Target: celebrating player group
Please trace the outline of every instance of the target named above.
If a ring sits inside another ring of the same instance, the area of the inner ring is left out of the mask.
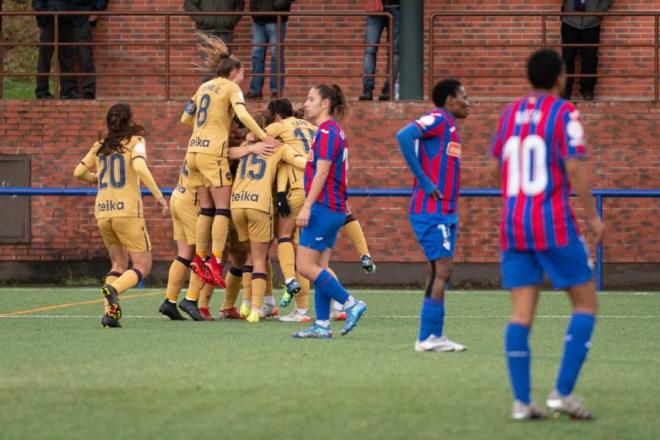
[[[280,321],[307,322],[312,326],[291,335],[296,338],[333,338],[330,320],[344,320],[342,336],[354,330],[367,310],[367,304],[348,293],[329,266],[332,250],[341,229],[353,241],[363,269],[371,274],[376,270],[359,222],[351,212],[347,198],[348,140],[340,125],[348,107],[340,87],[321,83],[310,89],[302,111],[296,112],[288,99],[274,99],[254,117],[247,111],[239,84],[243,81],[243,67],[219,39],[202,37],[209,67],[217,76],[201,85],[186,105],[180,122],[193,127],[177,185],[168,205],[148,169],[144,129],[135,123],[129,105],[114,104],[107,113],[107,133],[95,143],[73,172],[77,178],[99,184],[94,213],[112,264],[102,289],[105,305],[102,326],[121,327],[120,295],[150,273],[151,246],[143,215],[140,182],[150,190],[165,215],[171,215],[178,252],[170,267],[166,297],[158,310],[173,320],[185,320],[179,309],[196,321],[213,320],[208,304],[216,286],[226,290],[216,319],[243,319],[250,323],[277,316],[269,252],[275,240],[286,289],[278,307],[296,306]],[[527,73],[533,92],[505,108],[490,147],[492,173],[502,189],[501,272],[504,287],[511,291],[512,311],[503,340],[513,395],[512,419],[521,420],[543,418],[547,414],[531,401],[529,336],[544,272],[556,288],[568,291],[573,311],[566,333],[564,352],[555,385],[545,402],[550,409],[584,420],[593,416],[572,393],[589,347],[598,308],[592,269],[585,243],[567,199],[571,190],[577,193],[585,220],[598,242],[604,230],[591,198],[586,169],[584,133],[579,114],[571,103],[558,97],[564,84],[563,62],[553,50],[539,50],[527,60]],[[462,352],[468,347],[448,339],[444,327],[446,286],[452,275],[452,262],[458,231],[458,205],[462,148],[456,120],[468,117],[471,104],[465,87],[455,78],[438,82],[432,90],[433,109],[402,128],[395,138],[414,178],[408,218],[428,265],[418,336],[413,348],[420,352]],[[314,287],[315,319],[308,314],[310,286]],[[176,302],[189,271],[190,279],[184,300]],[[242,289],[242,303],[235,304]]]

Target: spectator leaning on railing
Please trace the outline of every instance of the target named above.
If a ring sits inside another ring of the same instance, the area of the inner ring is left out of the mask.
[[[82,72],[90,74],[82,78],[83,99],[95,99],[96,95],[96,84],[95,69],[92,46],[78,46],[77,49],[80,59]],[[92,28],[96,26],[97,16],[93,15],[82,15],[72,17],[74,29],[74,35],[75,41],[80,43],[92,41]],[[102,11],[106,9],[108,0],[74,0],[74,9],[78,11]]]
[[[395,85],[398,81],[399,63],[399,34],[400,12],[400,0],[367,0],[367,5],[366,12],[375,13],[386,12],[393,16],[393,27],[392,31],[393,37],[394,77]],[[374,75],[376,68],[376,63],[378,47],[375,46],[365,47],[364,64],[363,91],[358,100],[365,101],[373,99],[373,90],[375,86],[375,79]],[[366,21],[365,44],[379,44],[384,28],[388,30],[387,38],[389,43],[392,37],[389,30],[389,21],[388,17],[382,16],[367,16]],[[388,50],[387,71],[388,75],[379,96],[379,100],[390,100],[390,67],[389,52]]]
[[[71,46],[58,46],[58,53],[60,72],[60,84],[61,88],[60,97],[64,99],[80,99],[81,97],[76,90],[76,82],[74,77],[65,75],[73,72],[73,50]],[[32,0],[32,8],[36,11],[70,11],[74,8],[71,0]],[[39,15],[35,18],[40,30],[40,43],[54,43],[54,16]],[[51,62],[54,52],[54,45],[39,46],[38,64],[37,69],[38,73],[50,73],[51,67]],[[73,31],[72,16],[60,16],[58,22],[58,42],[73,42]],[[50,99],[54,98],[49,89],[49,76],[37,76],[35,94],[38,99]]]
[[[563,16],[561,30],[562,44],[599,44],[602,16]],[[562,56],[566,65],[566,70],[569,75],[575,73],[575,62],[577,54],[581,54],[581,74],[596,74],[598,63],[598,47],[562,47]],[[612,7],[614,0],[563,0],[562,12],[606,12]],[[581,94],[585,100],[593,100],[595,87],[597,81],[596,77],[580,78]],[[570,99],[575,78],[567,78],[565,89],[562,95],[563,99]]]
[[[270,89],[272,97],[276,97],[283,92],[285,67],[284,60],[284,47],[280,45],[278,54],[278,48],[275,44],[277,40],[277,16],[252,16],[252,43],[259,46],[253,46],[252,53],[252,74],[265,74],[265,68],[266,46],[257,44],[270,44],[271,61],[270,74]],[[296,0],[250,0],[249,10],[253,12],[287,12],[291,10],[291,4]],[[264,81],[264,75],[251,77],[250,86],[245,98],[261,98]],[[279,31],[280,43],[284,44],[288,17],[283,15]],[[281,73],[278,85],[275,73]]]

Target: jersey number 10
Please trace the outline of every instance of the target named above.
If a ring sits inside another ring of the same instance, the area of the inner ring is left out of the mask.
[[[504,160],[508,162],[508,169],[506,195],[509,197],[517,197],[521,189],[523,193],[527,196],[534,196],[543,192],[547,188],[548,178],[546,160],[546,152],[547,148],[544,139],[537,135],[529,135],[522,140],[522,144],[519,136],[513,136],[509,138],[504,146],[503,155]]]

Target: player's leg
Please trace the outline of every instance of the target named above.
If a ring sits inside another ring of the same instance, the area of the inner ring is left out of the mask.
[[[348,237],[360,256],[361,260],[361,266],[364,271],[368,273],[373,273],[376,269],[376,265],[373,263],[361,225],[357,218],[351,213],[349,213],[343,226],[343,231]]]
[[[242,283],[243,271],[247,254],[245,251],[231,250],[229,253],[229,257],[231,262],[231,266],[227,274],[225,281],[227,286],[225,289],[225,294],[223,299],[223,303],[218,313],[218,319],[240,319],[240,314],[238,310],[235,306],[236,300],[240,291]]]
[[[242,300],[239,312],[241,318],[246,318],[251,313],[252,305],[252,277],[253,269],[251,253],[249,251],[246,258],[246,262],[243,268],[242,275],[242,292],[243,290]]]
[[[177,256],[173,261],[170,266],[166,291],[166,298],[159,308],[159,312],[167,316],[173,320],[184,320],[185,318],[180,314],[176,305],[179,293],[182,288],[189,270],[190,264],[194,254],[194,245],[189,244],[184,238],[177,241]]]
[[[296,278],[295,255],[295,251],[292,239],[293,233],[295,229],[295,218],[293,215],[287,218],[279,217],[277,224],[277,250],[280,267],[284,277],[286,289],[289,296],[286,302],[284,297],[280,307],[286,307],[290,302],[292,297],[300,291],[300,285]]]
[[[111,262],[111,268],[104,280],[104,285],[110,284],[120,277],[124,271],[128,268],[129,258],[127,249],[122,244],[115,244],[107,248]],[[104,314],[108,314],[111,309],[108,299],[104,295],[103,299],[104,303]]]
[[[210,270],[217,286],[222,287],[226,287],[222,277],[223,268],[221,260],[224,252],[228,237],[231,212],[229,208],[231,193],[231,185],[227,186],[216,186],[210,188],[211,195],[215,206],[214,216],[211,234],[212,238],[212,258],[207,262],[207,266]]]
[[[204,156],[196,153],[187,153],[185,161],[188,169],[188,178],[190,187],[196,191],[197,199],[199,207],[199,213],[196,218],[195,229],[195,256],[191,263],[191,270],[199,276],[206,280],[210,280],[210,276],[204,263],[207,257],[207,253],[211,237],[211,230],[215,211],[215,207],[209,189],[206,187],[211,185],[205,179],[200,169],[200,165],[204,162]],[[202,163],[197,163],[199,158]]]
[[[275,299],[273,293],[273,268],[271,263],[270,258],[267,258],[266,264],[267,280],[264,296],[262,310],[262,317],[269,318],[278,317],[279,312],[275,304]]]
[[[259,322],[261,316],[263,301],[267,283],[267,257],[270,246],[270,242],[259,242],[250,240],[250,252],[252,259],[252,263],[253,269],[251,279],[252,296],[251,305],[251,311],[246,320],[254,323]]]

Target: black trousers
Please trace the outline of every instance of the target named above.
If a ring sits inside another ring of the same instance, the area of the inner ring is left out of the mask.
[[[581,58],[581,74],[596,74],[598,63],[598,47],[562,47],[562,55],[566,64],[566,68],[567,74],[575,74],[575,60],[579,52]],[[584,29],[577,29],[562,22],[561,29],[562,44],[598,44],[600,36],[600,25],[594,28]],[[580,78],[581,92],[589,91],[593,92],[597,82],[597,78]],[[565,92],[568,96],[573,89],[574,78],[567,78]]]
[[[95,97],[96,89],[95,65],[93,55],[93,50],[92,46],[78,46],[77,49],[80,60],[82,73],[88,73],[89,75],[82,77],[82,91],[85,97]],[[92,42],[92,24],[89,20],[88,16],[76,16],[74,19],[74,35],[75,41],[81,43]]]
[[[73,56],[74,52],[72,47],[58,46],[58,54],[60,69],[60,73],[64,74],[73,72],[74,64]],[[51,69],[51,63],[54,52],[54,46],[39,46],[38,57],[38,64],[37,69],[38,73],[50,73]],[[45,43],[50,43],[54,42],[54,21],[53,17],[40,16],[38,22],[40,30],[40,42]],[[58,24],[58,42],[73,42],[73,31],[72,20],[68,17],[60,17]],[[60,78],[61,95],[66,95],[75,90],[76,86],[75,77],[63,75]],[[36,80],[36,86],[35,93],[37,97],[42,97],[49,93],[49,76],[38,76]]]

